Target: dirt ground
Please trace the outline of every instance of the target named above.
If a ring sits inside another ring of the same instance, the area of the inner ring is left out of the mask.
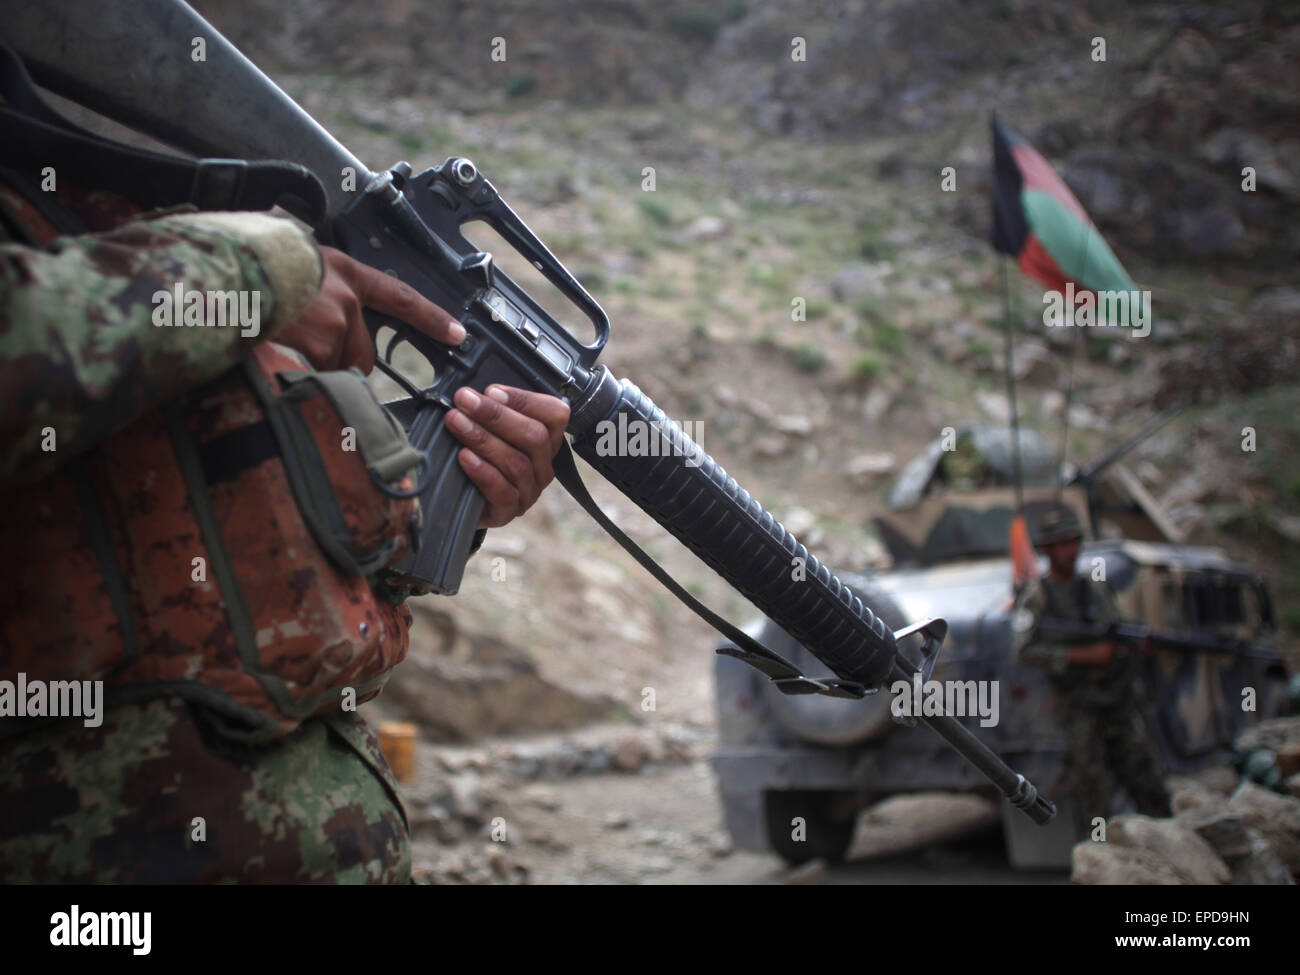
[[[415,774],[404,790],[412,828],[415,877],[421,882],[447,884],[718,884],[1067,883],[1067,872],[1017,873],[1006,864],[996,804],[984,798],[940,793],[895,797],[862,812],[847,864],[833,866],[817,861],[792,869],[774,855],[735,850],[725,828],[717,786],[708,759],[716,743],[711,731],[669,722],[655,727],[602,724],[563,733],[496,737],[467,746],[418,742]],[[377,721],[381,709],[375,707],[367,716]]]

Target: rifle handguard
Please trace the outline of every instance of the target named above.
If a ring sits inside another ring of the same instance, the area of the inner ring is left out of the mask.
[[[618,380],[602,367],[597,372],[594,391],[574,409],[569,428],[575,451],[774,621],[802,643],[839,677],[877,688],[891,672],[898,649],[893,633],[870,609],[630,381]],[[672,449],[656,451],[657,455],[604,454],[599,450],[601,422],[619,424],[623,413],[628,430],[639,424],[668,441]]]

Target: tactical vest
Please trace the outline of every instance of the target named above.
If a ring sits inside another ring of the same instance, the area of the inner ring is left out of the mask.
[[[1046,607],[1044,615],[1061,619],[1087,623],[1096,623],[1099,615],[1092,588],[1088,579],[1080,575],[1072,579],[1071,597],[1062,601],[1057,588],[1049,585],[1043,585],[1043,591]]]
[[[105,704],[176,694],[205,706],[221,731],[232,738],[257,742],[289,733],[305,718],[374,697],[407,651],[410,613],[382,583],[382,572],[418,542],[420,513],[409,475],[421,458],[356,370],[317,373],[297,351],[262,341],[243,362],[214,382],[156,408],[38,483],[13,487],[0,494],[0,680],[105,681]],[[45,243],[57,233],[49,199],[21,201],[5,192],[7,223],[24,226],[33,244]],[[31,719],[0,717],[0,734],[33,727]]]
[[[1111,689],[1121,688],[1134,682],[1138,675],[1136,664],[1131,655],[1123,654],[1107,666],[1069,665],[1064,673],[1051,678],[1052,686],[1060,693],[1086,700],[1100,693],[1111,694]],[[1045,602],[1043,615],[1093,625],[1110,621],[1103,619],[1103,606],[1094,587],[1106,583],[1093,583],[1086,575],[1077,575],[1065,595],[1055,587],[1044,584],[1042,588]]]

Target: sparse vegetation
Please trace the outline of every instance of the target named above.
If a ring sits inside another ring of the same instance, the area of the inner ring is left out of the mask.
[[[812,374],[820,372],[826,365],[827,361],[825,353],[817,344],[803,342],[792,348],[789,353],[792,364],[801,371]]]
[[[653,194],[645,194],[638,199],[638,209],[655,224],[666,227],[672,224],[673,220],[672,210],[668,203]]]
[[[650,297],[663,300],[673,299],[679,295],[678,289],[672,281],[657,276],[649,282],[646,292]]]
[[[684,38],[712,43],[723,26],[723,17],[721,13],[707,7],[699,7],[671,12],[668,16],[668,23],[675,32]]]
[[[977,337],[973,337],[966,342],[966,349],[969,355],[977,361],[992,362],[994,351],[990,342],[983,338]]]
[[[724,25],[741,19],[747,11],[747,6],[744,0],[728,0],[720,10],[704,6],[671,12],[668,16],[668,24],[674,32],[687,39],[712,43]]]
[[[886,311],[880,299],[875,297],[863,298],[858,304],[856,309],[868,325],[874,324],[885,319]]]
[[[508,77],[503,86],[503,92],[507,98],[520,98],[533,92],[537,85],[537,78],[529,73],[518,73]]]
[[[850,364],[850,379],[860,384],[867,384],[879,377],[883,371],[883,363],[875,356],[865,355],[857,358]]]
[[[805,313],[807,320],[811,321],[828,317],[831,313],[834,307],[833,303],[826,299],[814,298],[808,300],[806,304]]]
[[[408,132],[398,135],[398,142],[404,150],[412,155],[415,155],[423,151],[425,147],[425,140],[419,133],[411,132]]]
[[[906,333],[895,322],[883,320],[872,323],[872,333],[874,344],[878,349],[890,354],[897,354],[902,352],[906,342]]]
[[[865,259],[875,261],[887,261],[896,259],[898,255],[898,248],[881,240],[874,234],[863,234],[858,237],[857,250],[859,256]]]

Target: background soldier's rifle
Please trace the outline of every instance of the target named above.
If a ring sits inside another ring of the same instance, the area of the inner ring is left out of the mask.
[[[1037,620],[1035,631],[1036,638],[1063,643],[1087,643],[1110,641],[1129,646],[1140,646],[1145,643],[1155,648],[1191,653],[1226,654],[1248,658],[1275,661],[1280,659],[1277,653],[1267,645],[1255,642],[1216,637],[1211,634],[1189,633],[1174,633],[1154,630],[1143,624],[1125,621],[1120,621],[1107,625],[1098,625],[1043,616]]]

